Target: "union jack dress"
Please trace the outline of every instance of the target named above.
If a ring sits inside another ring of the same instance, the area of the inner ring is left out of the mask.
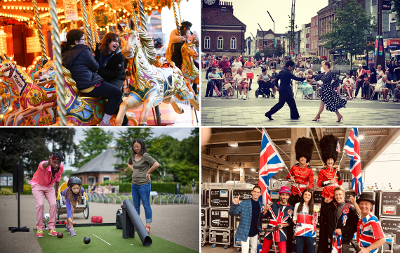
[[[294,212],[293,207],[287,203],[286,205],[281,205],[279,200],[277,203],[273,203],[269,210],[263,217],[269,219],[268,228],[272,228],[278,225],[279,224],[287,224],[291,226],[293,222],[292,220]],[[274,238],[275,242],[280,242],[287,241],[287,228],[286,226],[282,228],[281,228],[274,233]],[[272,234],[273,233],[269,232],[265,234],[265,239],[272,240]]]
[[[299,212],[297,212],[300,202],[295,205],[294,211],[294,215],[293,220],[297,221],[296,222],[295,232],[295,236],[314,237],[316,237],[316,228],[318,217],[318,213],[316,212],[312,212],[315,214],[311,215],[309,213],[308,206],[303,206],[302,210]]]

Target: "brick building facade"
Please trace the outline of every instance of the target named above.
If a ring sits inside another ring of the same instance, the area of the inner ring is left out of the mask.
[[[229,2],[221,2],[218,0],[213,4],[209,4],[202,2],[201,25],[202,52],[208,54],[218,56],[226,55],[230,57],[234,56],[234,57],[245,54],[246,46],[245,37],[246,25],[243,23],[233,15],[233,5]]]
[[[315,16],[311,18],[310,35],[310,55],[317,56],[318,54],[318,15]]]
[[[256,41],[256,47],[258,51],[262,51],[265,47],[274,48],[274,47],[279,45],[283,48],[285,48],[284,42],[285,34],[278,34],[274,33],[270,28],[268,31],[262,31],[257,29]],[[275,42],[276,39],[276,44]]]

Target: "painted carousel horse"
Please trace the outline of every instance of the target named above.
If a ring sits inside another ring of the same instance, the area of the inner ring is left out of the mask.
[[[81,94],[76,86],[76,82],[72,78],[70,71],[64,67],[62,67],[62,72],[64,77],[65,97],[67,116],[66,114],[67,122],[67,126],[78,126],[97,125],[101,120],[103,118],[105,106],[105,99],[100,97],[91,97]],[[55,85],[56,67],[53,61],[47,62],[40,71],[35,73],[35,79],[39,80],[37,84],[44,85]]]
[[[119,112],[116,119],[116,125],[121,125],[124,116],[129,109],[136,108],[143,104],[143,109],[140,116],[139,125],[146,125],[149,112],[153,107],[158,105],[162,102],[171,104],[176,113],[182,114],[183,110],[176,104],[175,97],[179,100],[188,100],[196,110],[200,110],[194,95],[186,86],[182,72],[178,68],[174,66],[167,68],[160,68],[153,65],[156,60],[154,47],[152,39],[143,31],[136,31],[132,30],[133,24],[131,20],[130,25],[130,29],[127,27],[125,32],[119,24],[117,24],[120,34],[122,52],[127,59],[131,61],[133,68],[131,79],[136,81],[130,87],[130,95],[128,99],[121,103]]]
[[[194,63],[194,60],[197,60],[199,55],[196,50],[195,45],[193,42],[193,38],[188,40],[183,44],[181,48],[182,58],[182,63],[181,70],[184,76],[185,81],[186,85],[193,94],[196,94],[197,86],[199,83],[199,70]],[[194,83],[193,87],[192,89],[191,83]],[[195,90],[193,90],[194,87]]]
[[[6,55],[0,56],[1,61],[0,66],[0,77],[3,77],[7,81],[12,84],[12,92],[16,95],[16,99],[13,100],[13,110],[6,113],[3,119],[4,125],[12,125],[16,126],[21,125],[36,125],[32,117],[48,108],[54,107],[56,103],[55,87],[47,88],[40,87],[35,83],[32,80],[21,67],[17,65]],[[17,102],[20,106],[14,106]]]
[[[11,93],[10,93],[8,88],[5,84],[0,81],[0,108],[2,108],[0,111],[1,114],[1,110],[2,112],[4,107],[4,109],[8,109],[8,107],[11,103]]]

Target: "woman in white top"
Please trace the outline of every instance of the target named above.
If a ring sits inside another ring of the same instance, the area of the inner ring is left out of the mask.
[[[343,90],[344,88],[347,92],[350,101],[351,100],[353,99],[353,91],[355,84],[355,83],[354,79],[350,77],[350,73],[346,73],[346,78],[343,79]]]
[[[249,87],[248,85],[248,81],[246,73],[243,73],[243,69],[241,68],[240,67],[237,71],[237,73],[234,78],[234,80],[237,85],[239,92],[239,96],[238,94],[239,99],[241,99],[246,100],[247,88]],[[242,96],[242,90],[244,94]]]
[[[315,253],[316,237],[316,227],[318,218],[318,214],[316,208],[314,204],[313,193],[311,189],[307,187],[303,192],[301,197],[300,202],[295,205],[294,210],[293,223],[296,224],[295,232],[296,240],[297,253],[303,253],[304,244],[306,245],[307,253]]]
[[[234,62],[232,63],[232,67],[235,67],[233,68],[238,69],[242,67],[242,62],[240,61],[240,57],[238,57],[240,56],[236,57]]]

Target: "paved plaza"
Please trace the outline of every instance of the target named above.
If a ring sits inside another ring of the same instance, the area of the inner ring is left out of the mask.
[[[358,98],[347,102],[346,108],[339,110],[343,117],[343,122],[337,123],[337,118],[335,113],[324,110],[319,121],[316,122],[312,121],[319,110],[320,100],[308,100],[303,98],[300,90],[295,99],[300,116],[300,120],[291,120],[289,108],[286,103],[282,109],[272,116],[273,120],[271,121],[263,115],[278,102],[278,98],[273,99],[271,98],[255,97],[255,91],[258,87],[257,82],[257,75],[261,73],[261,68],[256,68],[254,72],[255,76],[253,80],[252,89],[249,93],[249,99],[245,100],[231,99],[212,97],[205,97],[207,81],[205,79],[206,72],[202,70],[201,81],[201,120],[203,126],[400,126],[400,103],[394,103],[391,98],[390,102],[372,101],[360,99],[361,94],[358,94]],[[271,74],[272,70],[267,72]]]

